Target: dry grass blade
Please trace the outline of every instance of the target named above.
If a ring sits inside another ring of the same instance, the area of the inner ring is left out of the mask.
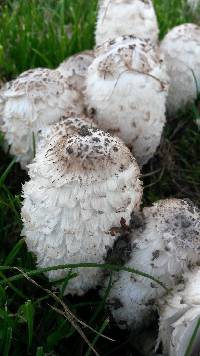
[[[48,289],[43,287],[40,285],[34,280],[27,275],[24,271],[19,268],[15,267],[15,269],[22,273],[25,278],[34,285],[45,292],[49,295],[57,302],[63,307],[64,311],[62,314],[63,315],[67,318],[67,320],[71,323],[74,328],[79,334],[83,339],[96,356],[100,356],[88,339],[87,337],[82,330],[77,324],[78,323],[80,323],[80,320],[75,316],[61,299],[55,294]],[[86,324],[83,326],[87,326]],[[58,313],[58,308],[57,311]]]
[[[78,318],[76,316],[76,321],[80,323],[83,327],[87,328],[96,334],[107,340],[114,342],[115,340],[108,337],[100,333],[93,328],[91,327],[87,324]],[[61,315],[65,316],[65,313],[59,309],[55,307],[50,305],[50,307]]]

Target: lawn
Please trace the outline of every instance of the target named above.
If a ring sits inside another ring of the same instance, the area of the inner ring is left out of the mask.
[[[120,332],[109,318],[108,312],[104,309],[106,296],[102,300],[94,290],[82,298],[63,297],[61,292],[56,292],[41,272],[37,270],[33,256],[27,251],[24,239],[20,236],[22,225],[20,218],[21,196],[21,185],[28,178],[11,157],[0,148],[0,355],[35,355],[39,356],[48,355],[88,356],[94,354],[91,348],[92,344],[101,356],[115,355],[131,356],[135,355],[130,336],[127,332]],[[76,52],[93,47],[97,0],[14,0],[0,2],[0,80],[10,80],[26,69],[40,66],[55,67],[65,58]],[[196,122],[200,105],[199,101],[175,118],[169,118],[166,126],[161,145],[155,157],[143,169],[142,176],[144,183],[144,205],[149,205],[156,200],[167,197],[188,197],[198,205],[200,201],[200,166],[199,158],[200,136]],[[160,33],[161,37],[171,28],[178,24],[186,22],[200,22],[200,13],[198,18],[198,13],[192,16],[183,0],[154,0],[160,25]],[[103,338],[97,333],[102,333],[110,337],[113,341]],[[0,146],[4,138],[0,136]]]

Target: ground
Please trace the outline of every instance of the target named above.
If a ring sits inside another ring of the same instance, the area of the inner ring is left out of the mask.
[[[1,149],[0,154],[0,354],[4,356],[11,355],[51,355],[88,356],[93,353],[84,339],[76,330],[80,328],[101,356],[116,355],[130,356],[137,355],[134,351],[129,333],[119,331],[112,321],[108,321],[108,313],[104,307],[106,301],[100,299],[96,292],[90,292],[83,298],[62,297],[59,293],[55,294],[51,292],[52,286],[40,271],[33,272],[36,268],[34,259],[27,251],[24,239],[19,235],[22,227],[20,218],[21,194],[21,185],[27,178],[26,174],[14,162],[12,158]],[[74,53],[93,46],[93,42],[96,13],[96,0],[29,0],[0,1],[0,79],[4,81],[13,78],[25,69],[41,66],[55,67],[64,59]],[[200,191],[200,168],[198,151],[200,146],[200,135],[195,121],[198,117],[198,102],[185,112],[180,114],[175,118],[169,118],[163,136],[161,145],[156,155],[143,170],[144,192],[144,205],[149,205],[156,200],[167,197],[187,197],[199,205]],[[175,25],[186,22],[200,22],[200,17],[197,12],[193,16],[189,11],[183,0],[155,0],[156,9],[160,25],[161,37],[171,28]],[[77,318],[79,318],[92,328],[118,341],[110,341],[102,338],[92,330],[81,325]],[[73,314],[73,324],[68,310],[61,305],[62,299]],[[21,270],[30,272],[29,276],[21,274]],[[3,136],[0,142],[3,145]]]

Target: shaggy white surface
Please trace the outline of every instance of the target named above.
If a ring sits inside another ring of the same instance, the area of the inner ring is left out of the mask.
[[[30,165],[29,174],[31,179],[24,187],[24,204],[22,210],[22,216],[24,224],[23,234],[26,238],[28,248],[36,255],[38,266],[45,267],[69,263],[82,263],[86,262],[103,263],[108,251],[113,245],[119,234],[121,224],[128,224],[133,210],[138,210],[141,202],[142,190],[139,178],[139,169],[135,160],[128,149],[118,138],[114,138],[100,130],[91,127],[82,119],[73,117],[55,125],[49,137],[49,143],[37,153],[34,163]],[[101,281],[102,275],[102,270],[98,268],[85,268],[73,270],[78,273],[78,277],[70,280],[64,294],[68,293],[81,295],[91,288],[95,288]],[[60,270],[47,273],[50,280],[58,279],[67,276],[67,270]]]
[[[200,268],[198,267],[194,270],[192,270],[184,275],[184,281],[173,291],[173,295],[168,296],[164,298],[164,301],[161,301],[160,319],[159,334],[159,341],[162,341],[164,355],[169,356],[181,356],[185,355],[188,346],[195,329],[200,318]],[[198,331],[193,346],[192,355],[198,355],[200,343],[200,331]]]
[[[114,134],[122,139],[133,151],[134,156],[140,165],[145,164],[154,154],[160,142],[161,136],[165,122],[165,117],[166,101],[168,90],[168,78],[165,64],[161,55],[148,41],[144,41],[132,36],[124,36],[108,42],[97,48],[96,58],[92,63],[88,70],[87,87],[87,97],[89,110],[92,114],[99,127]]]
[[[183,24],[172,29],[165,37],[161,43],[160,48],[165,56],[168,69],[168,73],[170,77],[170,85],[167,106],[168,111],[172,116],[179,110],[184,108],[187,104],[191,103],[195,100],[200,89],[200,27],[194,24]]]
[[[131,237],[132,249],[130,260],[126,263],[126,267],[134,268],[155,277],[165,284],[169,288],[173,288],[178,282],[184,271],[187,271],[192,264],[196,264],[200,259],[199,253],[200,245],[200,211],[189,202],[183,200],[169,199],[160,201],[149,208],[144,208],[142,217],[143,225],[139,228],[133,230]],[[164,288],[151,280],[147,278],[121,271],[121,272],[115,275],[115,282],[109,295],[108,302],[111,312],[119,327],[124,328],[128,326],[135,329],[139,329],[149,325],[152,321],[159,300],[163,297],[166,292]]]
[[[117,37],[124,35],[134,35],[143,39],[149,39],[155,44],[158,40],[158,36],[159,32],[157,20],[154,8],[151,0],[129,0],[131,1],[123,0],[101,0],[99,6],[97,25],[96,32],[96,44],[99,45],[106,41],[111,40]]]
[[[83,94],[86,88],[86,79],[88,68],[91,64],[94,59],[94,56],[95,52],[91,50],[90,52],[89,50],[74,55],[67,59],[59,65],[58,69],[68,78],[68,83],[72,85],[74,89],[78,91],[83,102],[83,108],[85,103]]]
[[[83,109],[80,99],[79,93],[68,83],[68,79],[64,76],[60,70],[52,70],[44,68],[36,68],[38,69],[29,70],[23,73],[15,80],[5,85],[0,92],[0,116],[1,128],[4,133],[7,144],[11,146],[10,152],[15,156],[23,168],[33,159],[34,145],[34,139],[37,144],[37,139],[39,131],[51,124],[57,122],[62,115],[67,111],[72,112],[81,113]]]

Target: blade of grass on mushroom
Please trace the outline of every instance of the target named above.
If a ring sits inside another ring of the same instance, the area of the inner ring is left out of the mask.
[[[194,331],[191,338],[184,356],[190,356],[192,353],[192,351],[197,335],[200,328],[200,317],[199,319],[196,326],[195,327]]]
[[[64,269],[88,268],[97,268],[106,269],[112,271],[123,271],[140,275],[140,276],[145,277],[152,280],[158,284],[162,287],[168,292],[170,291],[164,283],[150,275],[144,272],[133,269],[135,268],[130,268],[117,265],[104,264],[86,263],[82,263],[78,264],[68,264],[55,266],[46,268],[42,268],[30,271],[25,271],[21,270],[20,269],[21,273],[14,276],[8,278],[8,281],[13,282],[24,278],[24,273],[28,277],[39,275],[42,273],[46,273],[46,272]],[[9,270],[20,270],[16,267],[7,266],[0,266],[0,270],[2,271]],[[0,282],[1,285],[3,283],[1,282]]]

